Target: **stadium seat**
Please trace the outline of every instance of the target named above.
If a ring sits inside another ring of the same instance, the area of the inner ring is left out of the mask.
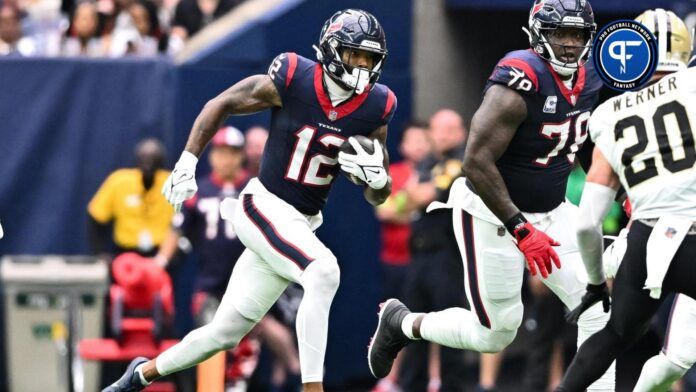
[[[110,326],[114,339],[83,339],[77,347],[83,359],[102,361],[129,361],[138,356],[153,358],[179,341],[164,338],[164,331],[172,319],[174,311],[172,285],[168,274],[151,260],[134,253],[125,253],[115,258],[112,264],[113,283],[110,288],[111,307],[110,312]],[[172,383],[155,383],[146,390],[150,392],[159,392],[174,391]]]

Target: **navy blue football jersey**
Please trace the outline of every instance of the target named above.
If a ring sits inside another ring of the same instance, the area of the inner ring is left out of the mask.
[[[395,95],[384,85],[376,84],[361,94],[333,107],[324,86],[322,67],[317,63],[292,53],[283,53],[275,58],[269,69],[269,75],[272,79],[282,100],[282,107],[273,109],[269,137],[264,150],[259,176],[261,183],[270,191],[303,213],[312,215],[316,214],[324,207],[330,188],[338,173],[337,155],[340,146],[349,136],[360,135],[367,136],[390,121],[397,106]]]
[[[195,196],[184,203],[181,213],[176,215],[173,220],[173,226],[184,236],[189,239],[198,257],[198,266],[194,284],[195,290],[209,293],[220,297],[224,292],[236,261],[243,252],[245,248],[234,232],[231,222],[220,218],[220,204],[225,197],[237,198],[240,192],[249,180],[246,176],[235,184],[224,183],[213,175],[198,181],[198,191]]]
[[[510,52],[498,63],[488,80],[485,90],[496,84],[504,85],[518,92],[526,103],[527,117],[520,125],[506,150],[496,163],[513,201],[522,212],[549,212],[565,200],[567,180],[575,161],[575,157],[587,138],[587,124],[593,109],[597,104],[602,83],[590,61],[577,71],[572,89],[566,86],[548,62],[529,49]]]

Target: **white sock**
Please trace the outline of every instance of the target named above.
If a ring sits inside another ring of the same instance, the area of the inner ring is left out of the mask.
[[[663,353],[661,353],[649,359],[645,364],[641,372],[640,377],[635,387],[634,392],[646,392],[656,390],[660,391],[669,389],[672,384],[686,373],[688,369],[683,368],[669,360]]]
[[[409,339],[414,340],[419,340],[413,334],[413,325],[416,319],[425,313],[408,313],[402,321],[401,328],[403,332]]]
[[[335,261],[331,259],[315,259],[305,270],[301,276],[300,283],[305,291],[297,312],[296,321],[296,326],[302,383],[319,382],[323,381],[325,351],[327,342],[330,307],[339,283],[339,271]]]
[[[140,381],[143,386],[147,386],[151,384],[151,382],[149,382],[146,380],[142,371],[142,367],[143,368],[145,363],[138,365],[135,369],[135,371],[139,376]]]

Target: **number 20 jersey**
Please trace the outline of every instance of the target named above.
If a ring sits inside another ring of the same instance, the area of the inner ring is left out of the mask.
[[[696,124],[696,68],[689,69],[664,76],[660,81],[640,90],[626,93],[602,103],[593,114],[590,120],[590,136],[619,177],[632,204],[632,219],[658,218],[664,215],[672,215],[696,221],[696,149],[694,143]]]
[[[323,70],[318,63],[292,53],[284,53],[276,57],[268,70],[282,101],[282,107],[273,109],[269,137],[264,150],[259,177],[262,184],[271,192],[305,214],[315,215],[324,207],[330,188],[338,173],[337,155],[340,146],[348,137],[358,135],[367,136],[390,121],[397,107],[395,95],[385,85],[377,84],[333,108],[323,83]]]
[[[519,126],[506,150],[496,163],[513,202],[522,212],[549,212],[565,201],[567,180],[574,164],[575,158],[587,137],[587,124],[592,110],[597,102],[602,83],[589,62],[578,70],[573,88],[569,89],[546,61],[531,50],[517,50],[509,53],[499,61],[488,80],[485,90],[496,84],[501,84],[518,92],[525,101],[528,116]]]

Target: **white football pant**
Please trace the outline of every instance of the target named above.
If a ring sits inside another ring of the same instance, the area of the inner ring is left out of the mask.
[[[296,324],[302,379],[303,383],[322,381],[327,336],[329,309],[339,284],[340,272],[335,256],[313,233],[322,223],[321,214],[306,217],[290,205],[265,189],[258,179],[254,177],[242,192],[235,208],[233,223],[236,234],[247,248],[236,263],[224,296],[212,322],[191,332],[178,344],[161,354],[156,360],[157,370],[162,376],[196,365],[219,351],[235,347],[241,339],[267,312],[292,280],[304,288],[304,295],[298,311]]]
[[[447,205],[439,205],[452,209],[454,231],[464,265],[466,294],[472,310],[457,308],[427,314],[421,325],[421,334],[424,339],[450,347],[486,352],[499,352],[512,342],[523,319],[523,306],[521,298],[521,291],[526,261],[502,223],[496,218],[479,197],[466,187],[464,178],[459,178],[453,185]],[[577,247],[575,224],[577,207],[566,202],[547,213],[524,213],[525,217],[538,229],[543,231],[562,245],[555,247],[561,261],[562,269],[554,269],[547,279],[541,279],[570,310],[579,305],[586,288],[587,280],[583,262]],[[578,345],[582,344],[589,336],[603,328],[609,318],[609,313],[603,312],[600,302],[583,313],[578,322]],[[591,391],[614,391],[615,379],[615,364],[609,370],[587,390]]]

